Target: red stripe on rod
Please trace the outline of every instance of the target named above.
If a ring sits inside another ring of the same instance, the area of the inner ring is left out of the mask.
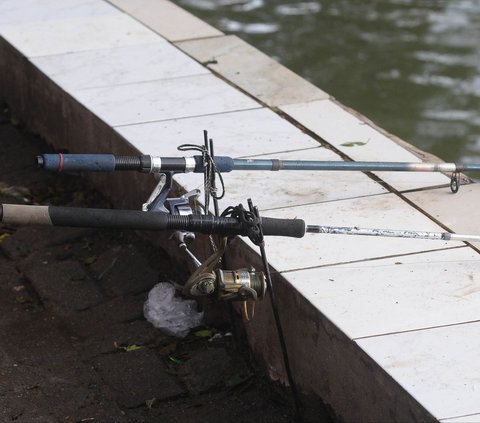
[[[63,168],[63,154],[61,153],[59,153],[59,164],[58,173],[62,173],[61,172]]]

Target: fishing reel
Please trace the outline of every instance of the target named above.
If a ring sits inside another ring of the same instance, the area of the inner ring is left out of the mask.
[[[202,297],[209,296],[217,298],[218,300],[233,301],[241,301],[262,299],[266,291],[266,286],[265,277],[263,272],[257,272],[254,268],[233,270],[224,270],[219,268],[214,269],[218,265],[225,250],[227,241],[224,237],[221,247],[201,264],[186,282],[182,289],[182,294],[191,297]]]
[[[208,296],[225,301],[244,301],[251,300],[255,301],[264,297],[266,290],[265,278],[263,272],[257,272],[254,268],[249,269],[225,270],[217,268],[225,251],[227,239],[223,239],[221,247],[202,263],[195,256],[187,246],[195,239],[195,234],[187,231],[175,231],[170,238],[192,261],[197,268],[182,288],[182,295],[195,298]],[[158,183],[147,202],[142,207],[143,211],[158,212],[164,212],[174,215],[186,216],[198,213],[190,204],[191,199],[196,200],[199,195],[199,189],[189,192],[178,198],[166,198],[172,186],[172,173],[167,172],[157,175]]]
[[[241,301],[263,299],[266,290],[265,277],[263,272],[257,272],[254,268],[233,270],[224,270],[219,268],[215,269],[219,264],[227,246],[227,238],[223,238],[221,247],[203,262],[188,279],[182,289],[182,294],[191,297],[204,297],[208,296],[227,301]]]
[[[264,297],[266,290],[266,282],[264,273],[251,268],[228,270],[221,269],[219,265],[227,245],[227,238],[223,238],[220,247],[216,247],[214,240],[210,238],[214,253],[202,263],[187,246],[195,239],[195,233],[177,229],[170,238],[178,247],[195,265],[196,269],[181,289],[182,294],[188,297],[209,297],[225,301],[244,301],[245,315],[249,316],[246,307],[247,300],[255,301]],[[196,202],[200,194],[200,190],[196,189],[176,198],[169,198],[172,187],[175,171],[156,172],[155,177],[158,183],[148,199],[143,205],[142,210],[148,212],[162,212],[167,214],[187,217],[192,215],[203,214],[208,214],[210,198],[214,203],[215,213],[218,217],[218,200],[223,197],[224,191],[223,181],[213,159],[213,143],[211,139],[207,143],[207,135],[205,130],[205,146],[187,145],[179,147],[180,150],[196,150],[202,153],[204,173],[204,189],[205,199],[203,207]],[[222,195],[217,193],[215,182],[215,175],[218,175],[222,186]]]
[[[216,269],[215,271],[209,272],[202,272],[189,278],[182,291],[183,295],[194,297],[213,296],[220,300],[242,301],[251,300],[255,300],[263,298],[266,290],[265,278],[263,272],[258,272],[253,269],[248,269],[228,270]]]

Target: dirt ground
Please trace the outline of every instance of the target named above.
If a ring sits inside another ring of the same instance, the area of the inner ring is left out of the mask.
[[[0,421],[29,423],[72,422],[163,422],[288,422],[294,420],[287,394],[265,378],[252,359],[244,342],[231,325],[228,318],[220,320],[219,324],[195,329],[184,339],[167,336],[143,318],[143,305],[149,290],[159,281],[171,280],[178,274],[166,253],[149,245],[131,232],[42,227],[11,227],[0,226],[0,411]],[[0,203],[69,205],[97,207],[108,206],[108,202],[84,180],[75,176],[51,174],[34,168],[34,157],[47,149],[46,145],[11,121],[5,108],[0,115]]]

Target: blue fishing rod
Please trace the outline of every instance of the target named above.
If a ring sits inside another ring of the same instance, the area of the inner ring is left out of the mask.
[[[180,157],[167,157],[147,155],[129,156],[118,156],[111,154],[60,154],[44,154],[36,158],[37,165],[46,170],[58,172],[67,171],[91,171],[100,172],[123,171],[134,171],[157,174],[166,173],[205,173],[206,166],[210,166],[221,178],[221,174],[236,171],[333,171],[392,172],[438,172],[451,174],[450,189],[455,193],[459,190],[459,173],[464,172],[480,172],[480,163],[447,163],[358,161],[360,162],[346,161],[287,160],[273,159],[239,159],[226,156],[215,156],[205,160],[205,154]],[[197,146],[188,144],[179,147],[180,151],[194,150],[203,151]]]
[[[475,172],[480,171],[480,164],[459,163],[367,162],[296,160],[264,159],[238,159],[226,156],[215,156],[213,159],[216,170],[221,173],[226,173],[234,171],[278,171],[282,170],[313,171],[387,171],[410,172],[441,172],[448,173],[470,171]],[[46,170],[58,172],[67,171],[96,171],[100,172],[123,171],[136,171],[148,173],[174,172],[179,173],[201,173],[205,171],[204,159],[202,155],[197,155],[185,157],[164,157],[147,155],[131,156],[117,156],[110,154],[62,154],[44,154],[37,157],[37,165]]]

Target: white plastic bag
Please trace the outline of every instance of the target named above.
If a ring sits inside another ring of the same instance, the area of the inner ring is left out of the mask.
[[[175,289],[170,283],[162,282],[154,286],[149,293],[148,298],[144,305],[144,316],[149,322],[169,335],[180,337],[185,337],[191,328],[201,325],[203,317],[203,312],[196,312],[196,304],[194,300],[187,300],[180,297],[175,297]]]

